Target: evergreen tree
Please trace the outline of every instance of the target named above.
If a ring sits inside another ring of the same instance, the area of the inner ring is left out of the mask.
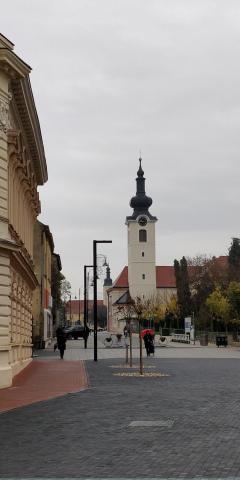
[[[174,262],[174,268],[176,281],[177,295],[180,312],[181,314],[182,310],[182,289],[181,274],[179,261],[175,259]]]
[[[185,259],[184,255],[180,261],[181,282],[182,286],[181,285],[182,294],[182,313],[184,318],[191,314],[192,307],[191,303],[191,296],[189,284],[188,269],[186,258]]]
[[[174,260],[174,266],[176,282],[177,294],[180,313],[180,316],[182,320],[191,313],[192,306],[190,289],[189,285],[188,270],[186,258],[182,257],[179,264],[178,260]]]
[[[232,243],[229,249],[229,255],[228,259],[229,265],[229,272],[230,278],[231,280],[236,281],[240,280],[240,239],[238,238],[232,238]]]

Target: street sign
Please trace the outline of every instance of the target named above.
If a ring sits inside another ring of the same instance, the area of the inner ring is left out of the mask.
[[[191,317],[185,317],[184,321],[185,333],[185,334],[189,333],[190,334],[192,327],[191,329],[192,325],[192,321]]]

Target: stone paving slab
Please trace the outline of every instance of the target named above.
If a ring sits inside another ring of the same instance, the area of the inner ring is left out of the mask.
[[[149,377],[139,378],[114,376],[111,365],[120,363],[118,359],[103,360],[96,363],[92,361],[87,362],[87,368],[90,379],[90,388],[82,392],[75,393],[0,414],[0,478],[41,478],[120,479],[146,478],[177,479],[181,478],[192,479],[235,479],[240,476],[240,424],[239,405],[240,383],[240,365],[238,359],[145,359],[146,364],[154,364],[155,370],[168,374],[168,377]],[[129,426],[132,421],[172,421],[172,428],[134,428]]]
[[[70,392],[76,392],[88,387],[88,381],[86,372],[83,361],[77,361],[77,362],[61,360],[54,361],[34,361],[19,374],[14,378],[12,387],[0,390],[0,413],[6,411],[26,405],[64,395]]]

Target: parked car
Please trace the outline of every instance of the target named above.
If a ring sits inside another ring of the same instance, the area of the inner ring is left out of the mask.
[[[67,339],[72,339],[76,340],[79,338],[83,338],[84,336],[84,326],[80,325],[74,325],[76,326],[68,327],[67,328],[63,330],[65,334]]]

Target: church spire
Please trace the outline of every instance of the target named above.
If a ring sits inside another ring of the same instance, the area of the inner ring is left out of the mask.
[[[131,219],[129,218],[136,219],[139,215],[143,214],[147,215],[150,219],[152,219],[156,220],[156,217],[152,217],[148,209],[152,204],[152,198],[148,197],[145,192],[145,183],[144,172],[142,168],[142,159],[140,155],[139,162],[139,167],[137,172],[136,185],[136,195],[130,199],[130,205],[133,209],[134,210],[132,216],[126,218]]]
[[[110,276],[110,269],[109,265],[107,265],[106,272],[106,278],[104,280],[104,286],[111,286],[112,284],[112,280]]]
[[[137,173],[138,177],[143,177],[144,173],[143,169],[142,168],[142,164],[141,166],[142,159],[140,155],[139,162],[139,169]]]

